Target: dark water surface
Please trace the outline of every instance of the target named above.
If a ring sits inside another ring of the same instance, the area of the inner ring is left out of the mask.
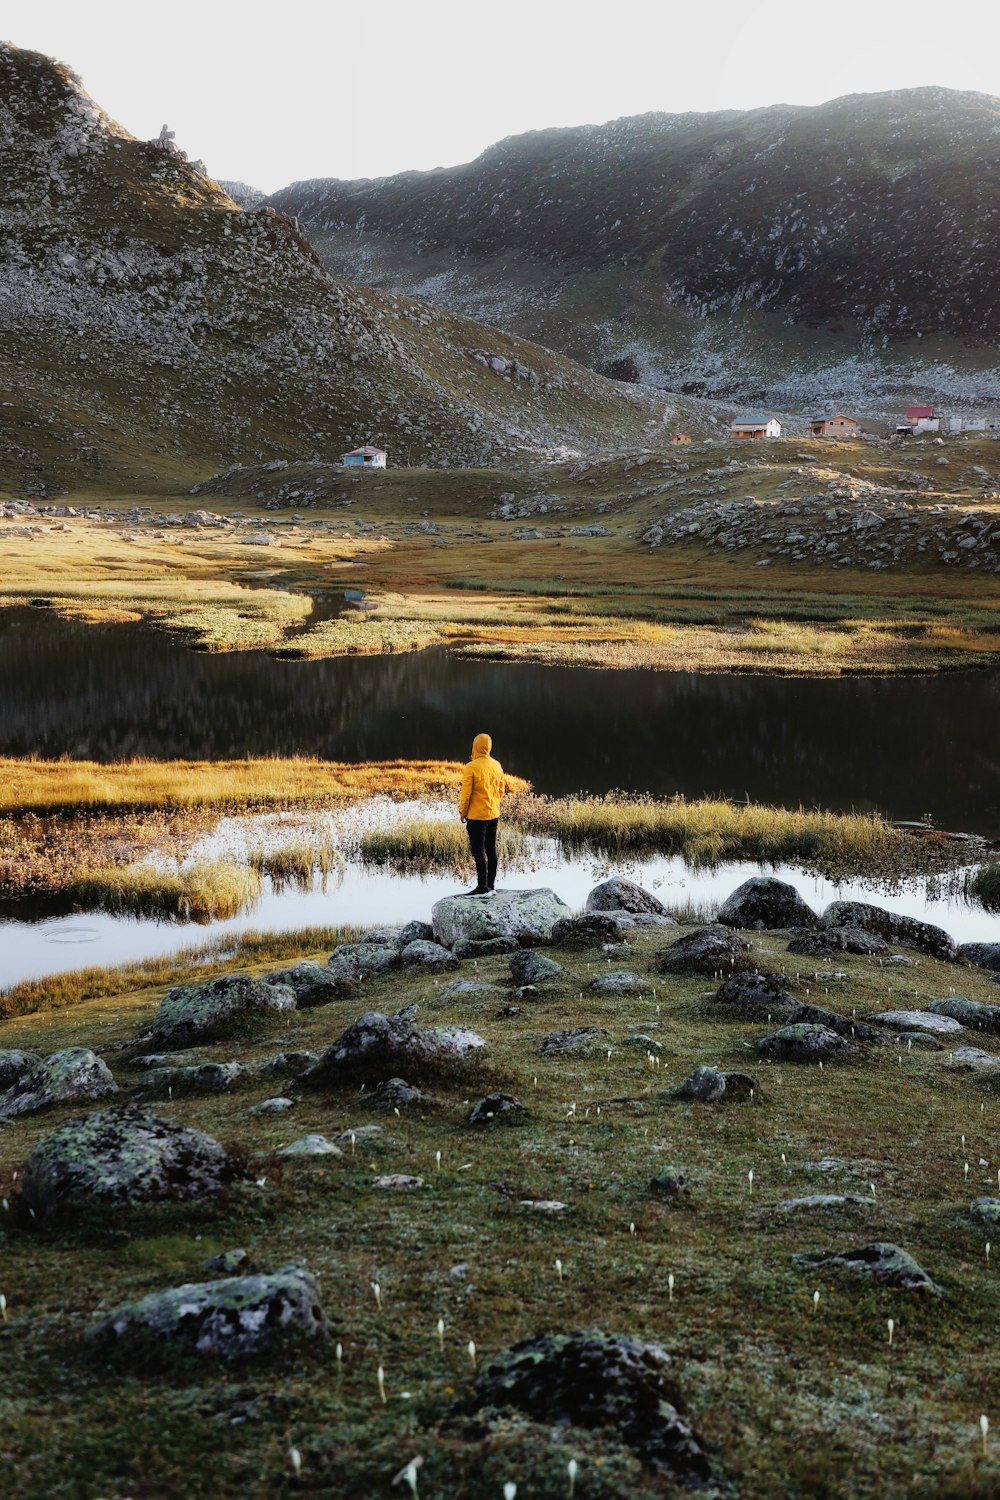
[[[438,650],[412,655],[287,662],[260,652],[203,655],[164,635],[128,627],[67,624],[43,609],[0,612],[0,753],[111,760],[129,756],[209,758],[303,754],[351,761],[400,757],[464,759],[473,734],[486,728],[504,765],[548,793],[626,791],[743,797],[775,804],[877,809],[897,819],[932,815],[938,825],[1000,837],[1000,672],[869,679],[812,680],[566,668],[464,661]]]

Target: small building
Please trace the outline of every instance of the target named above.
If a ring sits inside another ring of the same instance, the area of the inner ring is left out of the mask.
[[[940,427],[940,420],[935,413],[933,406],[927,405],[913,405],[906,409],[906,423],[913,435],[930,431],[937,432]]]
[[[781,437],[781,425],[777,418],[763,419],[757,421],[733,422],[730,428],[730,438],[736,440],[752,440],[775,439]]]
[[[343,466],[353,467],[386,468],[387,451],[373,446],[362,446],[342,455]]]
[[[669,439],[670,445],[685,445],[692,443],[692,438],[689,434],[682,432],[672,433]]]
[[[861,435],[860,424],[854,419],[841,415],[811,419],[810,424],[811,434],[816,437],[838,437],[855,438]]]

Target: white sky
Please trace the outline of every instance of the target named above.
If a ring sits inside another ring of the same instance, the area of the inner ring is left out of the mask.
[[[777,102],[812,104],[846,93],[934,84],[1000,95],[1000,4],[984,0],[842,0],[834,6],[687,0],[476,0],[121,0],[4,0],[0,28],[16,45],[54,55],[75,69],[96,101],[133,134],[148,139],[167,121],[183,148],[218,177],[245,180],[269,192],[300,178],[376,176],[468,161],[497,139],[529,129],[599,121],[640,112],[749,108]]]

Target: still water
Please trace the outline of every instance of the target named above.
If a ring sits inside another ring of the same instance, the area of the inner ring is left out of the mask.
[[[930,816],[938,826],[1000,837],[1000,676],[998,672],[912,677],[812,680],[545,667],[463,660],[441,652],[290,663],[261,652],[212,655],[194,652],[164,635],[127,626],[83,626],[61,621],[45,609],[0,612],[0,754],[111,760],[124,757],[207,758],[303,754],[352,761],[403,757],[464,759],[473,734],[488,729],[504,766],[549,794],[619,790],[657,795],[722,795],[782,805],[878,810],[897,820]]]

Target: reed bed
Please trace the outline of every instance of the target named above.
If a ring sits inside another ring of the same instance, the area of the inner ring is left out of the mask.
[[[294,885],[304,889],[310,888],[316,871],[325,879],[335,870],[342,871],[344,863],[342,855],[336,843],[327,835],[287,843],[275,848],[261,847],[250,852],[249,866],[263,876],[269,877],[277,888]]]
[[[135,916],[200,921],[230,918],[251,909],[262,893],[262,875],[255,868],[219,861],[201,863],[184,869],[162,870],[152,866],[104,866],[82,873],[68,888],[69,896],[82,907]]]
[[[979,867],[969,880],[969,892],[987,910],[1000,912],[1000,862],[994,861]]]
[[[471,858],[465,827],[457,820],[448,821],[429,818],[405,820],[394,827],[365,833],[359,841],[359,856],[363,864],[423,872],[456,870],[469,865]],[[498,831],[498,855],[504,865],[523,863],[528,857],[527,830],[521,825],[502,822]]]

